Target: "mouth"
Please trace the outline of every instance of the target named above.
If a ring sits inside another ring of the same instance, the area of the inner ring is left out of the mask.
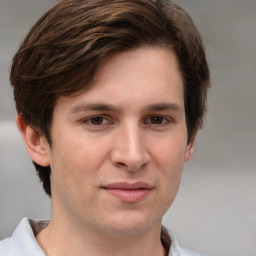
[[[152,186],[145,182],[137,182],[133,183],[123,182],[120,182],[116,183],[112,183],[107,185],[101,188],[103,189],[111,195],[120,200],[123,202],[134,203],[144,200],[149,195],[153,188]]]

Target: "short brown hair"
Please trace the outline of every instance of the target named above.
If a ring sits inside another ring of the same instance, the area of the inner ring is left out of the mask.
[[[14,91],[17,112],[27,123],[37,131],[45,135],[51,145],[51,139],[50,128],[54,106],[58,97],[63,96],[70,96],[85,91],[91,86],[91,82],[99,68],[104,58],[114,52],[123,51],[144,45],[160,46],[173,49],[177,56],[184,81],[184,91],[186,119],[189,143],[197,130],[202,127],[203,119],[206,107],[206,97],[209,84],[209,72],[204,49],[199,33],[188,14],[180,7],[171,1],[157,0],[63,0],[42,16],[32,28],[21,45],[13,60],[10,78]],[[50,167],[43,167],[34,163],[47,194],[51,196],[50,177]]]

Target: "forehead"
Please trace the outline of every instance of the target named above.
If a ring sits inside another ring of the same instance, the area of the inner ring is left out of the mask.
[[[148,104],[147,105],[161,102],[176,103],[183,107],[184,102],[183,91],[183,83],[178,61],[173,50],[161,47],[141,47],[138,48],[113,54],[105,58],[98,72],[93,80],[92,85],[89,90],[75,97],[62,97],[58,99],[57,104],[66,104],[74,109],[74,105],[86,103],[90,104],[96,102],[98,103],[103,102],[114,105],[122,105],[125,103],[126,108],[129,106]]]

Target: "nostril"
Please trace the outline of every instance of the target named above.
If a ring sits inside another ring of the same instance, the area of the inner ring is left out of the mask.
[[[125,163],[121,162],[117,162],[115,165],[118,167],[128,167]]]
[[[143,142],[144,142],[141,136],[139,136],[139,133],[135,131],[132,132],[134,133],[130,132],[130,135],[122,136],[122,139],[116,138],[116,141],[113,142],[113,148],[111,149],[110,156],[110,160],[113,165],[120,168],[125,168],[130,171],[135,171],[139,170],[143,168],[148,164],[150,160],[150,156]],[[125,137],[125,142],[124,140]]]

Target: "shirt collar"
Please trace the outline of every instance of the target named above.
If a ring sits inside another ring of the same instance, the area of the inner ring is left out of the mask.
[[[35,236],[49,224],[49,220],[35,220],[27,218],[23,218],[20,223],[15,230],[12,237],[6,239],[0,242],[0,251],[7,253],[2,255],[9,255],[8,253],[14,253],[12,255],[20,255],[21,251],[25,256],[45,256],[45,254],[37,242]],[[161,233],[161,241],[166,251],[168,256],[185,255],[182,253],[182,248],[180,247],[176,238],[166,227],[162,226]]]

